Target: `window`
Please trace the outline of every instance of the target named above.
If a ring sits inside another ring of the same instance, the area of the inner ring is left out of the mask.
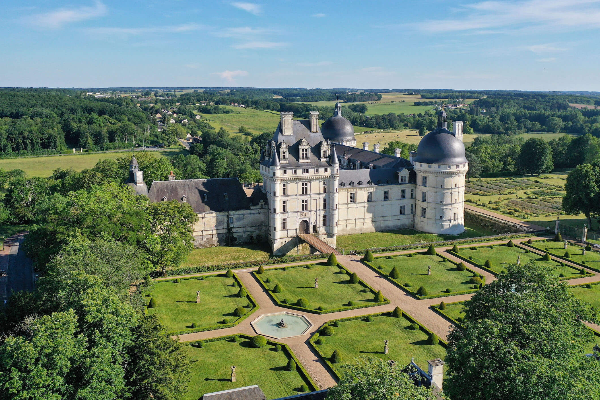
[[[404,215],[405,213],[405,205],[401,205],[400,208],[400,215]]]
[[[389,199],[389,192],[387,189],[385,192],[384,190],[383,197],[384,201],[388,201]]]
[[[287,201],[283,201],[282,204],[282,212],[287,212]]]
[[[421,209],[421,216],[422,218],[426,218],[426,209],[427,208],[423,207]]]
[[[308,148],[302,148],[301,151],[301,159],[304,160],[308,160]]]
[[[281,159],[282,161],[286,161],[288,158],[288,151],[284,149],[282,149],[281,152]]]
[[[324,168],[324,172],[327,173],[328,173],[328,168]]]
[[[427,187],[427,176],[423,176],[422,179],[422,185],[423,187]]]
[[[401,199],[405,199],[406,197],[406,191],[407,190],[403,189],[401,191]]]
[[[324,210],[327,209],[327,199],[325,198],[323,198],[323,208]]]
[[[284,169],[283,172],[284,175],[287,175],[287,170]]]
[[[288,184],[284,183],[282,185],[282,195],[287,195],[287,185]]]
[[[414,199],[414,189],[411,189],[411,193],[410,198],[413,199]]]
[[[326,182],[323,182],[323,187],[322,185],[323,191],[323,193],[327,193],[327,186]]]
[[[443,216],[440,216],[439,219],[442,220],[443,218]]]
[[[405,175],[401,175],[403,176],[400,176],[400,182],[402,183],[406,183],[407,181],[407,177]]]
[[[422,192],[422,202],[426,202],[427,201],[427,197],[426,192]]]
[[[373,192],[368,192],[367,197],[367,202],[372,202],[373,200]]]
[[[283,218],[281,224],[282,230],[286,230],[287,228],[287,218]]]
[[[320,170],[319,168],[316,168],[315,171],[316,174],[318,174]]]
[[[454,218],[453,218],[455,222],[457,219],[457,213],[454,213]]]
[[[303,169],[302,172],[304,174],[309,174],[309,169]]]
[[[356,201],[356,193],[349,193],[349,202],[351,203],[355,203]]]
[[[323,221],[321,222],[323,222],[323,226],[326,226],[327,224],[327,217],[324,213],[323,217]]]
[[[414,213],[414,204],[410,204],[410,214],[413,215]]]
[[[308,184],[307,182],[303,182],[301,185],[301,194],[304,195],[308,194]]]
[[[229,217],[229,224],[232,225],[233,223],[233,217]]]
[[[304,199],[306,200],[302,200],[301,206],[301,210],[303,211],[307,211],[308,209],[308,200]]]
[[[294,176],[295,175],[297,174],[297,170],[295,168],[293,171]]]

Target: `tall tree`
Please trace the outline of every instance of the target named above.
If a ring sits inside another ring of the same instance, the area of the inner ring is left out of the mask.
[[[582,213],[586,216],[589,226],[592,227],[592,215],[600,212],[600,168],[597,164],[585,164],[579,165],[568,174],[565,189],[566,193],[563,198],[562,205],[564,211],[570,214],[577,214]]]
[[[517,162],[517,166],[520,173],[524,174],[539,175],[539,174],[552,171],[554,167],[551,147],[547,142],[539,138],[531,138],[526,141],[521,148]]]

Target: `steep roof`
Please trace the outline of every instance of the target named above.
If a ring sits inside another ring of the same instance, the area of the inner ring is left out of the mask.
[[[371,164],[375,168],[390,168],[395,170],[399,170],[403,168],[412,168],[412,164],[407,160],[403,158],[398,158],[394,156],[348,146],[336,144],[335,147],[338,158],[347,160],[353,163],[360,162],[362,169]]]
[[[433,131],[424,136],[420,142],[417,149],[417,154],[414,160],[415,162],[431,164],[460,164],[468,162],[465,156],[465,148],[463,142],[455,137],[453,133],[443,127],[438,127]]]
[[[388,168],[383,168],[379,169],[339,170],[339,188],[350,187],[360,187],[373,186],[381,184],[399,184],[397,172],[396,170]]]

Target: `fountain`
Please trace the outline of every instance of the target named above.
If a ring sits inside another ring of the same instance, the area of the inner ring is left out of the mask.
[[[258,318],[251,322],[253,329],[259,334],[278,339],[302,335],[307,332],[312,325],[307,318],[301,315],[289,312],[279,312],[281,313],[269,314],[265,314],[258,317]]]

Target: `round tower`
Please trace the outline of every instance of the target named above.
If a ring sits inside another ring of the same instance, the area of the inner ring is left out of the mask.
[[[441,111],[438,120],[438,128],[424,136],[419,145],[413,163],[417,178],[416,195],[415,228],[420,231],[439,234],[459,234],[464,232],[464,204],[465,176],[468,169],[468,165],[463,142],[456,137],[454,133],[448,130],[445,112]]]

